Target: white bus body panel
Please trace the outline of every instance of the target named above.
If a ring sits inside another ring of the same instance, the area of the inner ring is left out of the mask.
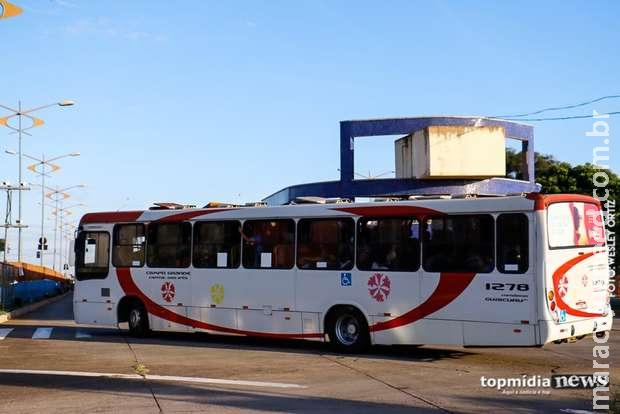
[[[592,333],[594,321],[599,331],[611,329],[611,316],[569,319],[565,324],[554,323],[545,295],[552,283],[549,274],[569,256],[551,254],[546,248],[544,214],[534,210],[534,202],[524,197],[502,197],[493,199],[431,200],[405,202],[332,205],[306,205],[216,210],[189,210],[193,215],[189,221],[234,219],[241,221],[254,218],[358,217],[354,214],[335,208],[391,208],[395,206],[414,206],[450,214],[487,213],[495,216],[505,212],[522,212],[529,218],[529,268],[525,274],[502,274],[495,268],[492,273],[455,275],[425,272],[422,267],[416,272],[337,270],[303,270],[295,267],[288,270],[258,269],[195,269],[160,269],[144,267],[128,269],[129,279],[147,300],[151,327],[156,330],[199,331],[238,335],[255,335],[324,340],[324,317],[332,306],[353,305],[365,315],[369,325],[372,343],[381,344],[454,344],[477,346],[536,346],[556,339]],[[118,303],[128,294],[121,285],[119,270],[110,265],[108,278],[78,281],[74,295],[74,310],[77,323],[117,324]],[[389,278],[391,291],[382,301],[369,294],[369,280],[377,275]],[[175,211],[145,211],[133,221],[146,222],[180,214],[187,214],[187,210]],[[82,230],[107,231],[111,236],[114,223],[83,223]],[[166,299],[166,283],[174,284],[174,297]],[[349,274],[351,284],[342,284],[343,273]],[[109,297],[101,296],[105,289],[109,289]],[[569,324],[574,326],[575,333],[571,334]]]

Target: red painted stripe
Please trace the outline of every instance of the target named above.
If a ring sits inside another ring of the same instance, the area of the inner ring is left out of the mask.
[[[180,315],[164,307],[159,305],[146,296],[137,286],[133,280],[129,268],[116,268],[117,277],[122,288],[126,295],[138,297],[144,304],[148,312],[163,319],[183,325],[214,331],[235,334],[251,336],[275,338],[323,338],[323,333],[301,333],[297,334],[283,333],[274,333],[240,330],[211,324]]]
[[[369,327],[370,331],[373,332],[396,328],[412,323],[425,317],[443,308],[449,304],[461,294],[469,285],[475,277],[476,273],[440,273],[439,282],[434,292],[421,304],[415,308],[393,319],[387,321],[379,322]]]
[[[332,208],[335,210],[349,213],[364,217],[372,217],[376,216],[381,217],[419,216],[418,217],[433,215],[444,215],[445,213],[432,209],[415,206],[409,206],[395,205],[393,206],[376,206],[354,207],[344,207]]]
[[[580,202],[593,204],[597,205],[600,210],[600,202],[596,199],[590,196],[574,194],[549,194],[547,195],[539,193],[528,193],[525,197],[529,199],[534,200],[534,210],[543,210],[547,208],[550,204],[562,202]]]
[[[135,222],[145,211],[128,211],[126,212],[112,212],[90,213],[85,214],[82,218],[80,224],[95,223],[100,223]],[[179,213],[169,215],[153,221],[154,222],[175,222],[189,220],[195,217],[219,212],[224,211],[237,210],[234,208],[227,208],[225,209],[218,209],[198,210],[186,211]]]
[[[133,222],[137,220],[143,213],[143,211],[128,211],[124,212],[112,212],[92,213],[88,213],[83,216],[79,224],[96,223],[104,223],[127,222]]]
[[[590,252],[573,258],[562,265],[555,271],[552,277],[554,293],[555,299],[559,308],[566,311],[570,315],[581,317],[599,317],[604,315],[602,314],[585,312],[571,307],[567,305],[559,294],[558,288],[559,280],[572,268],[579,263],[599,253],[603,253],[605,251],[596,251],[594,252]]]

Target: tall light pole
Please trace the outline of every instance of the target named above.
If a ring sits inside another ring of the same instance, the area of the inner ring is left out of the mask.
[[[65,231],[65,226],[71,223],[65,223],[64,220],[69,215],[73,214],[70,210],[73,208],[85,206],[86,205],[82,203],[72,205],[55,209],[52,213],[56,219],[60,218],[60,223],[57,228],[60,232],[60,236],[59,239],[61,247],[59,257],[60,255],[61,262],[64,255],[64,243],[61,241],[64,239]],[[56,256],[57,252],[56,243],[57,243],[56,232],[55,228],[54,245],[54,255]],[[61,197],[60,202],[62,203],[63,199]],[[54,268],[55,266],[55,257],[54,258]],[[59,220],[55,220],[56,223]]]
[[[44,232],[45,210],[45,179],[51,173],[58,171],[62,167],[52,162],[68,157],[76,157],[81,154],[78,152],[74,152],[46,159],[44,153],[41,159],[24,153],[23,152],[22,156],[37,162],[28,166],[27,169],[37,174],[41,177],[41,220],[40,239],[42,248],[40,252],[40,265],[44,267],[44,256],[43,247],[45,239]],[[12,155],[16,155],[16,151],[6,150],[5,153]]]
[[[65,262],[68,270],[69,265],[70,247],[70,243],[73,238],[73,234],[78,225],[72,223],[66,222],[62,229],[65,241],[64,246],[65,252],[63,252],[63,259]],[[64,265],[63,267],[63,271],[66,270]],[[65,277],[67,272],[62,272],[65,273]]]
[[[18,134],[18,151],[19,159],[18,186],[21,186],[22,180],[22,134],[31,135],[26,131],[40,126],[44,124],[43,120],[35,117],[31,114],[37,111],[54,106],[66,107],[74,105],[74,101],[66,100],[25,110],[22,108],[22,104],[20,99],[17,109],[2,105],[0,107],[13,113],[0,119],[0,125],[4,126],[12,130],[13,132]],[[22,227],[18,227],[18,262],[21,262],[22,256]],[[18,224],[22,225],[22,192],[18,191]],[[31,126],[23,127],[21,119],[25,117],[32,121]],[[18,117],[18,127],[9,125],[9,120],[15,117]]]
[[[59,202],[69,198],[70,196],[67,192],[73,189],[86,187],[84,184],[80,184],[60,189],[58,186],[56,188],[52,188],[46,187],[48,191],[45,196],[51,200],[55,202],[55,210],[51,213],[55,215],[54,243],[53,258],[53,270],[56,270],[57,241],[58,219],[58,213],[64,213],[62,212],[68,209],[59,209]],[[77,205],[70,207],[77,207]]]

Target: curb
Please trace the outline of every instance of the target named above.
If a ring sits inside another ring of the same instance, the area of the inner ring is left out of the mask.
[[[31,312],[49,304],[53,303],[63,298],[71,293],[73,293],[69,291],[51,298],[45,299],[38,302],[32,303],[2,315],[0,315],[0,324],[16,318]]]

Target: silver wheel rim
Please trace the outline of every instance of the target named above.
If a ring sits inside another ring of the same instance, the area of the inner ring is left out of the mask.
[[[131,326],[133,327],[137,327],[140,325],[141,319],[141,314],[139,310],[137,309],[132,309],[129,316],[129,321]]]
[[[359,337],[360,333],[360,326],[358,320],[353,315],[340,315],[335,324],[335,330],[336,336],[339,342],[346,346],[350,346],[356,343]]]

